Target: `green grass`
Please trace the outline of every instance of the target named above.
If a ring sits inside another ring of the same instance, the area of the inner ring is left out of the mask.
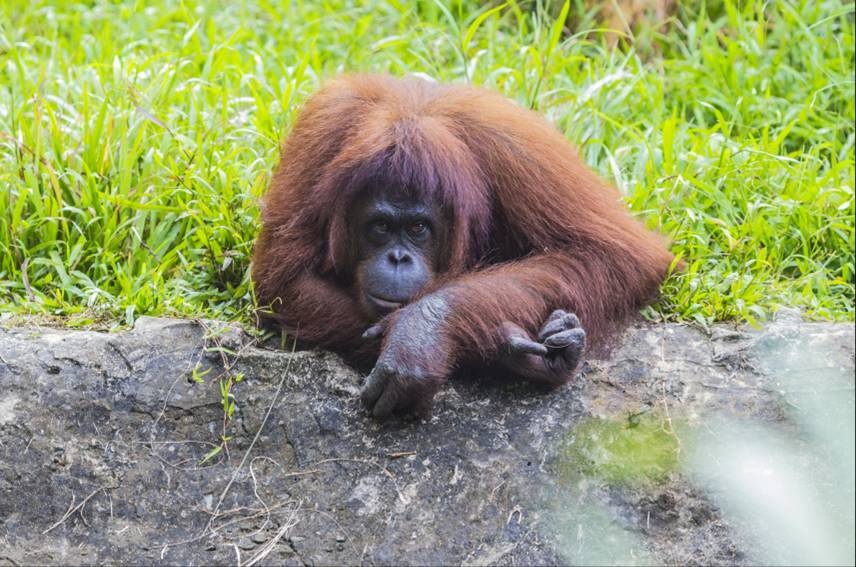
[[[854,318],[854,6],[840,2],[686,3],[663,29],[642,26],[633,45],[611,50],[575,1],[571,6],[568,31],[555,23],[562,6],[543,9],[522,2],[491,11],[496,3],[386,0],[370,3],[336,1],[276,2],[175,2],[163,0],[71,3],[9,0],[0,4],[0,310],[62,317],[71,324],[130,323],[140,314],[165,314],[249,319],[253,300],[248,268],[258,221],[258,202],[276,161],[278,141],[288,130],[302,101],[327,77],[353,70],[425,73],[442,81],[467,81],[492,87],[547,114],[578,147],[585,160],[624,191],[631,209],[668,236],[688,268],[665,283],[662,300],[649,314],[706,323],[723,319],[763,320],[780,306],[798,307],[817,318]]]

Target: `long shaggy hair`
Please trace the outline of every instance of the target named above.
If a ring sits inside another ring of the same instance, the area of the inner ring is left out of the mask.
[[[502,345],[501,324],[509,320],[535,334],[551,310],[561,308],[577,313],[592,345],[601,344],[615,325],[655,295],[673,260],[661,237],[643,227],[623,206],[619,194],[586,166],[566,139],[546,119],[489,91],[471,86],[444,86],[415,78],[397,79],[386,76],[346,76],[329,83],[308,100],[282,150],[282,157],[263,202],[262,227],[254,252],[253,275],[259,304],[273,308],[272,318],[285,329],[299,329],[300,339],[307,343],[339,350],[358,349],[369,357],[378,353],[359,343],[359,336],[371,322],[363,319],[350,293],[355,262],[350,251],[347,213],[357,197],[382,186],[439,206],[450,227],[440,261],[440,276],[426,293],[452,285],[454,302],[447,322],[448,338],[459,357],[489,357]]]

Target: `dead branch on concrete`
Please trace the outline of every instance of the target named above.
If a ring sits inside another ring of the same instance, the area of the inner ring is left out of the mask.
[[[82,512],[88,501],[101,491],[112,490],[116,489],[118,486],[102,486],[93,491],[78,504],[74,506],[75,497],[72,493],[72,499],[69,507],[62,517],[41,533],[44,535],[61,525],[75,513],[80,513],[82,519],[83,517]]]

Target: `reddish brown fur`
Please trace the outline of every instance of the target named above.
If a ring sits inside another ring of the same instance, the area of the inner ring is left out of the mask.
[[[442,288],[449,291],[451,311],[444,324],[443,342],[453,365],[471,358],[490,359],[502,345],[501,323],[511,321],[534,334],[554,308],[576,312],[592,344],[600,344],[614,325],[654,296],[673,259],[659,236],[645,229],[622,205],[618,193],[587,168],[563,136],[543,118],[489,91],[469,86],[441,86],[418,79],[396,79],[384,76],[351,76],[330,82],[308,101],[282,151],[282,159],[263,202],[263,227],[255,248],[253,273],[259,305],[272,305],[274,321],[295,332],[304,343],[330,348],[371,362],[378,349],[359,337],[372,322],[363,317],[352,294],[353,265],[349,253],[346,213],[355,196],[374,187],[398,188],[442,205],[451,221],[452,233],[439,279],[425,293]]]

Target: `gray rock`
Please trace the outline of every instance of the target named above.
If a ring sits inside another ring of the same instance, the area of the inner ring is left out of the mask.
[[[853,419],[854,326],[806,323],[788,314],[763,331],[721,325],[707,333],[687,326],[638,324],[625,332],[607,360],[591,360],[577,384],[546,391],[523,383],[498,383],[476,375],[454,380],[441,391],[431,420],[378,423],[367,417],[358,402],[361,377],[329,352],[281,352],[260,346],[239,328],[212,322],[140,318],[132,331],[113,334],[34,328],[0,329],[0,563],[39,564],[127,563],[214,564],[262,559],[265,564],[544,564],[589,562],[737,564],[750,562],[751,538],[731,525],[701,486],[676,463],[679,444],[669,444],[716,415],[755,420],[797,434],[801,423],[793,417],[792,376],[820,366],[828,372],[812,383],[813,392],[823,389],[830,371],[852,400],[841,419]],[[597,457],[607,446],[589,442],[657,422],[650,447],[626,463]],[[233,415],[225,421],[220,384],[228,376],[243,378],[232,385]]]

